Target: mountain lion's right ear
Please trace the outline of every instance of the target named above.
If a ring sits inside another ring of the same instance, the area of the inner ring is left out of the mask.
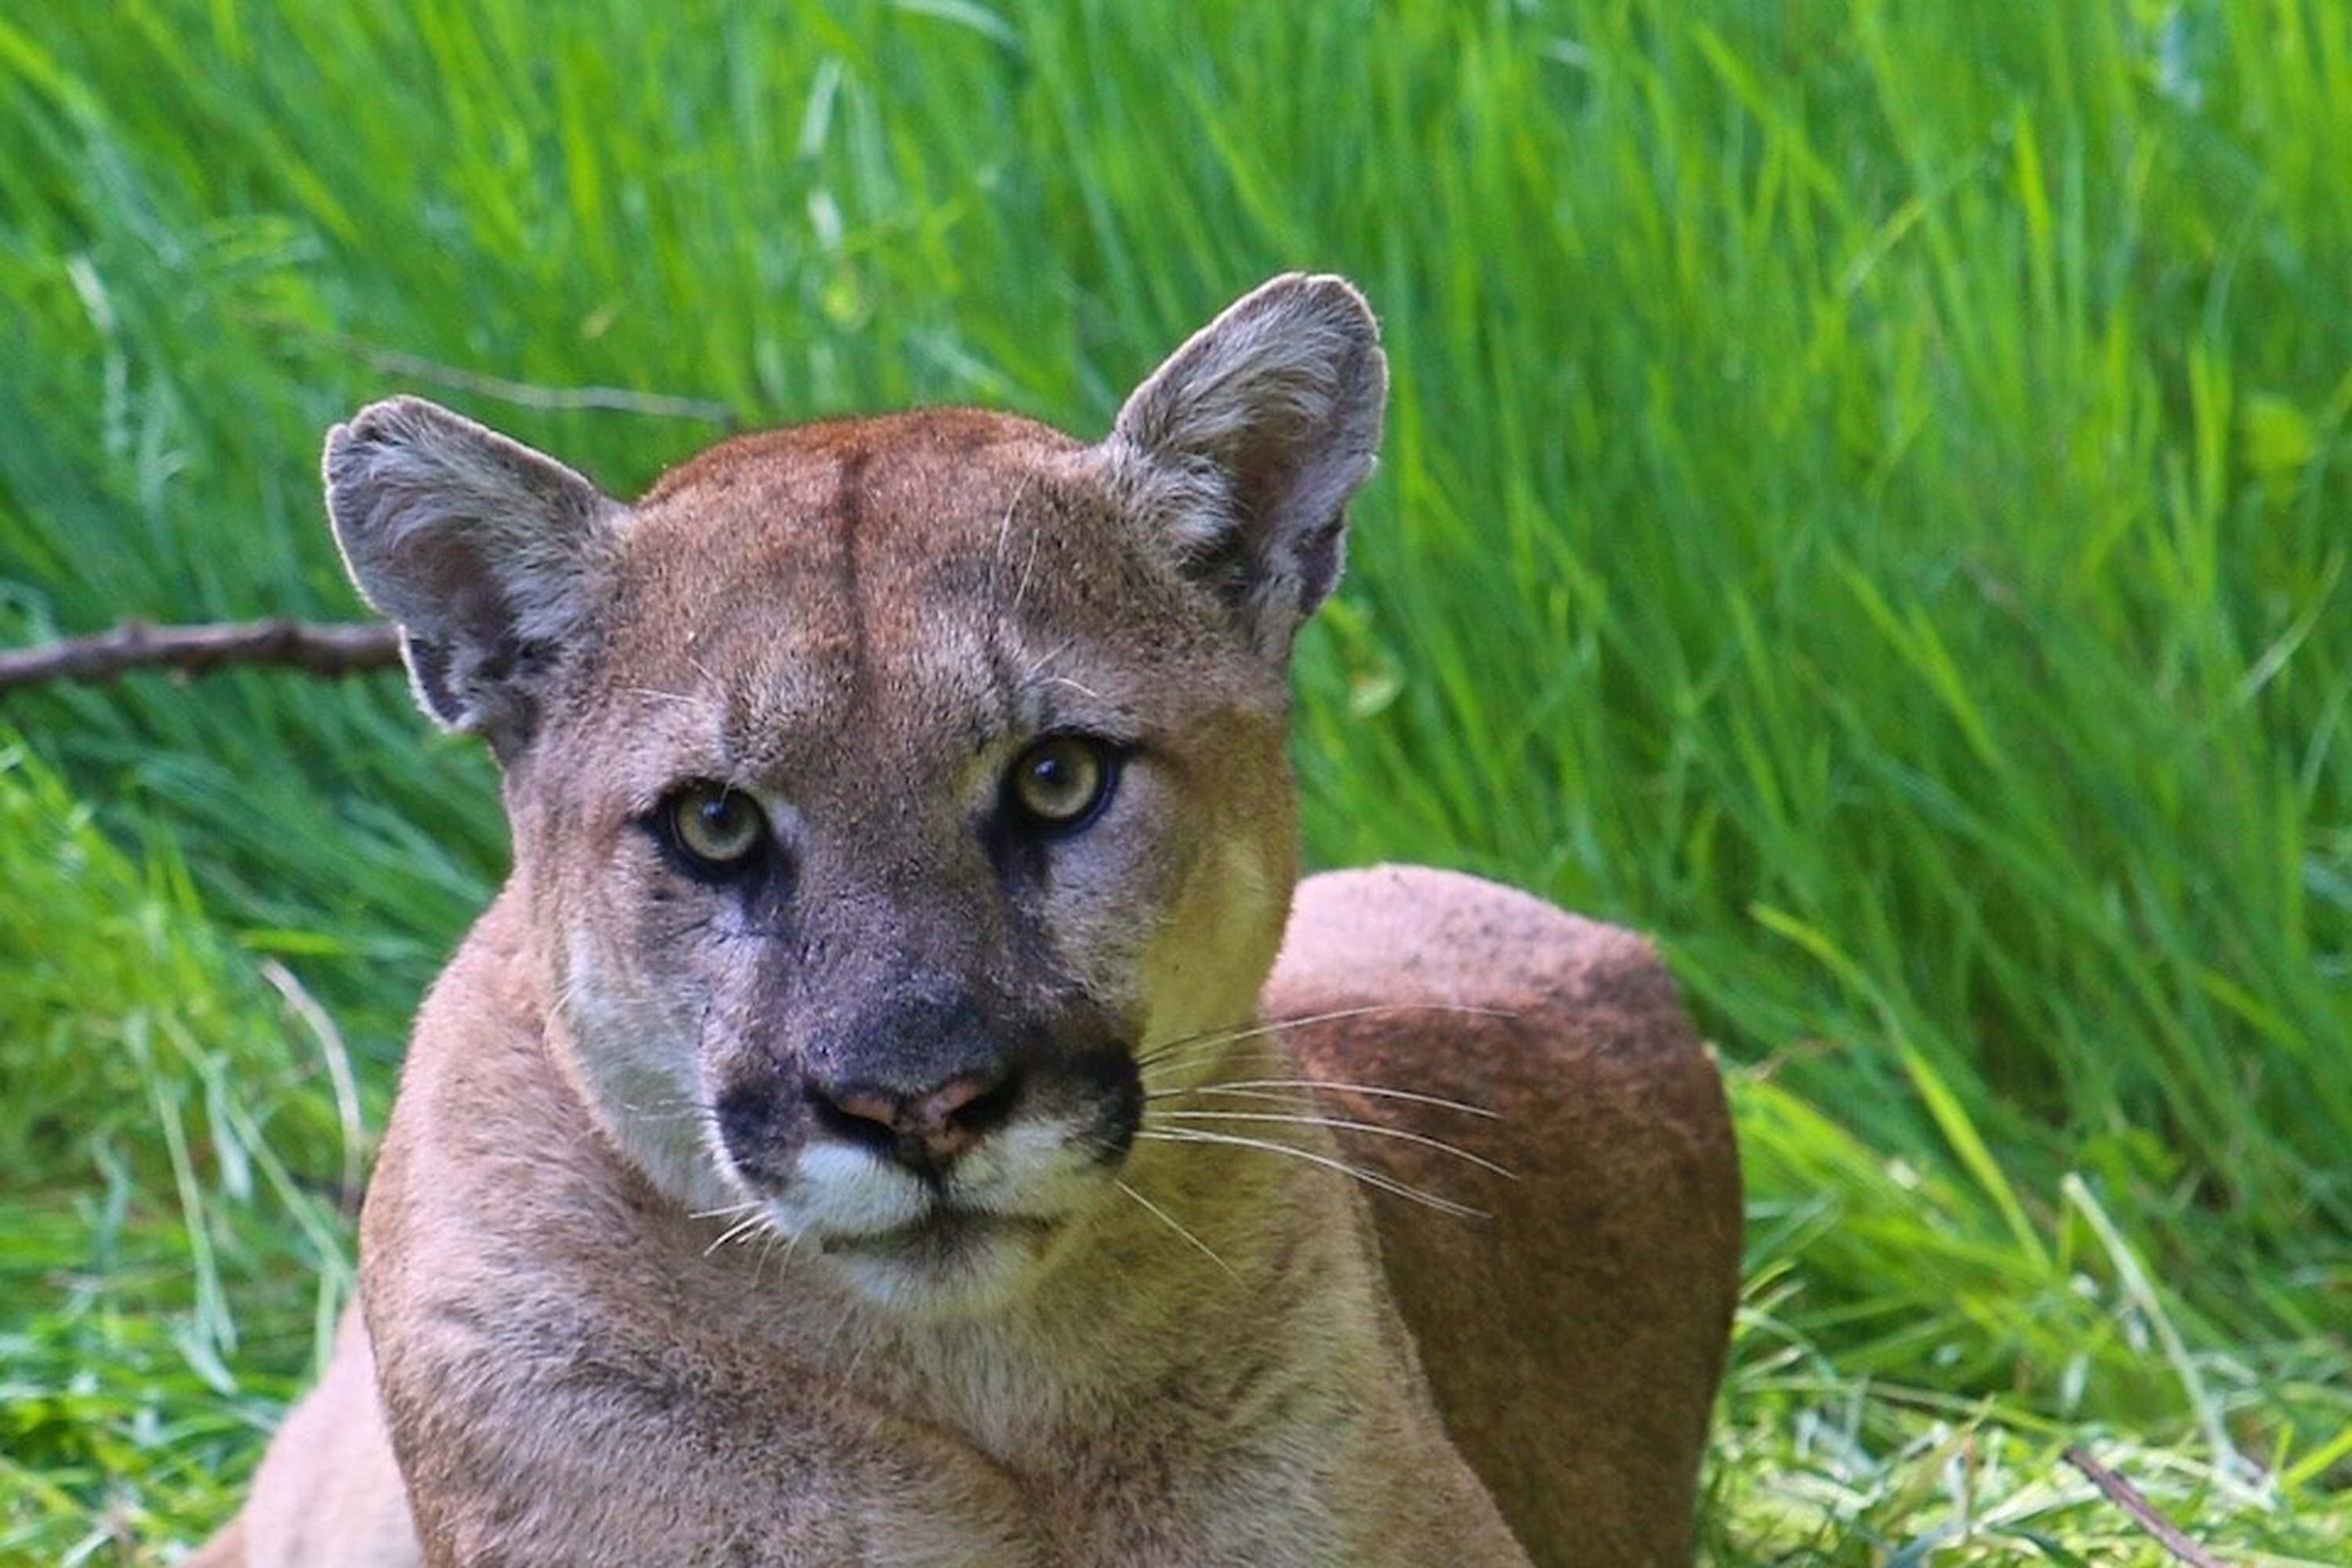
[[[1237,301],[1178,349],[1124,404],[1105,447],[1114,479],[1145,511],[1158,513],[1187,574],[1222,597],[1252,644],[1276,661],[1286,656],[1297,626],[1331,591],[1341,567],[1348,501],[1373,468],[1388,383],[1377,323],[1360,292],[1340,277],[1292,274],[1274,279]]]
[[[449,729],[483,733],[502,761],[510,761],[534,731],[550,681],[601,597],[604,568],[622,510],[578,472],[422,398],[402,396],[371,405],[326,437],[324,475],[330,520],[351,575],[365,601],[397,625],[418,700],[430,716]]]

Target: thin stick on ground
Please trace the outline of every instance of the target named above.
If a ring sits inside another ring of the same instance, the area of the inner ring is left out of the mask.
[[[392,626],[373,623],[317,624],[274,618],[254,622],[163,626],[131,620],[103,633],[0,652],[0,692],[58,679],[103,683],[134,671],[161,668],[189,677],[236,667],[271,666],[331,677],[396,667],[400,661],[397,634]]]
[[[2083,1447],[2069,1446],[2063,1457],[2179,1561],[2195,1568],[2227,1568],[2170,1522],[2124,1477],[2091,1458]]]

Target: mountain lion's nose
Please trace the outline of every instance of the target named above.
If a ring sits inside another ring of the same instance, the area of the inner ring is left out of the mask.
[[[919,1093],[904,1094],[874,1084],[811,1082],[807,1093],[821,1123],[835,1135],[887,1152],[900,1163],[920,1173],[937,1173],[1008,1118],[1019,1089],[1016,1076],[1007,1065],[956,1076]]]

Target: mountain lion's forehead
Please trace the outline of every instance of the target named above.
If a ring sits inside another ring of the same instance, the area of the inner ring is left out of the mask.
[[[869,616],[948,594],[1001,592],[1045,555],[1064,557],[1100,542],[1101,493],[1080,444],[1034,422],[972,410],[942,410],[802,426],[734,438],[671,470],[635,506],[623,534],[627,582],[643,589],[643,613],[689,623],[727,609],[730,601],[748,595],[761,615],[822,618],[852,611]]]
[[[951,410],[794,428],[735,439],[672,471],[632,510],[599,655],[616,721],[644,739],[675,738],[715,776],[787,775],[899,732],[948,757],[978,755],[998,742],[1061,727],[1122,735],[1139,727],[1129,687],[1151,686],[1164,709],[1223,701],[1234,679],[1222,616],[1119,507],[1085,446],[1033,422],[975,411]]]
[[[828,649],[856,658],[938,639],[946,626],[1009,620],[1045,636],[1130,636],[1140,622],[1169,641],[1190,641],[1191,626],[1160,626],[1192,599],[1171,561],[1138,545],[1146,531],[1126,516],[1092,449],[1031,420],[958,408],[802,426],[732,439],[670,472],[639,502],[623,527],[611,631],[619,641],[649,650],[781,640],[798,645],[803,663]]]
[[[872,512],[877,520],[952,516],[994,491],[1008,494],[1037,478],[1069,468],[1083,447],[1075,439],[1034,421],[983,410],[950,408],[810,424],[737,437],[712,447],[665,473],[637,503],[639,512],[679,527],[689,521],[759,522],[764,530],[818,521],[847,511]]]

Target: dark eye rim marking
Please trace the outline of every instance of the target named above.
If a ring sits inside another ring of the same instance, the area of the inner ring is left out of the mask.
[[[765,864],[773,837],[772,827],[754,796],[716,780],[695,780],[676,787],[661,799],[646,824],[668,856],[689,876],[705,882],[730,882],[746,878]],[[747,812],[740,847],[717,852],[694,841],[708,821],[690,827],[691,813],[713,809]]]
[[[1006,771],[1002,783],[1002,810],[1004,817],[1030,833],[1050,838],[1066,837],[1084,831],[1099,820],[1116,797],[1123,768],[1134,748],[1105,736],[1079,731],[1058,731],[1041,735],[1025,746]],[[1033,765],[1067,748],[1076,748],[1094,777],[1083,803],[1067,812],[1040,809],[1024,789]]]

